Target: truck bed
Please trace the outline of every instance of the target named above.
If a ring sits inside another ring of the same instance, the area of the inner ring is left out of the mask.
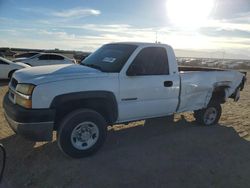
[[[180,73],[189,72],[202,72],[217,71],[230,71],[230,69],[213,68],[204,67],[192,66],[191,66],[178,66],[178,70]],[[238,71],[241,73],[245,75],[246,77],[247,73],[246,71],[245,71]],[[244,79],[246,79],[245,77]]]
[[[206,107],[211,97],[215,87],[222,86],[227,88],[225,91],[225,97],[226,99],[232,95],[238,87],[241,87],[242,82],[245,82],[244,78],[241,73],[233,70],[226,70],[213,68],[193,67],[183,66],[179,67],[180,81],[180,99],[178,111],[179,112],[201,109]]]
[[[198,71],[226,71],[225,69],[215,68],[202,67],[188,66],[179,66],[178,68],[179,72],[183,72]]]

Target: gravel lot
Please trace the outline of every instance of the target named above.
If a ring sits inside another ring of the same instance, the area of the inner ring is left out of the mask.
[[[88,158],[77,160],[67,158],[60,152],[55,141],[48,143],[36,143],[28,141],[14,134],[8,126],[3,116],[1,105],[0,106],[0,138],[7,150],[7,164],[2,187],[84,187],[88,188],[95,187],[107,188],[118,187],[193,187],[235,187],[250,187],[250,123],[249,119],[250,113],[250,84],[248,83],[238,103],[230,101],[223,105],[223,113],[219,126],[205,127],[197,125],[193,122],[192,114],[188,113],[176,115],[173,123],[164,118],[160,118],[137,122],[126,126],[119,125],[114,127],[109,131],[107,140],[103,148],[95,155]],[[3,83],[0,83],[0,102],[2,105],[2,100],[3,96],[7,90],[7,86]],[[134,128],[128,128],[134,126]]]

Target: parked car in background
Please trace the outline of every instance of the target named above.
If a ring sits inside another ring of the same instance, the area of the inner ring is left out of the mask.
[[[91,53],[89,52],[83,52],[79,53],[75,53],[74,56],[74,60],[75,58],[78,63],[79,63],[89,56]]]
[[[26,52],[24,53],[19,53],[14,55],[14,58],[29,58],[40,53],[41,52]]]
[[[9,79],[11,78],[13,73],[17,70],[24,68],[30,67],[29,65],[22,63],[15,63],[4,58],[0,57],[0,79]]]
[[[67,57],[60,54],[50,53],[40,53],[38,54],[33,56],[29,58],[25,58],[14,60],[16,62],[21,62],[27,64],[31,66],[41,66],[48,65],[65,64],[74,64],[77,62],[73,59],[71,59]]]

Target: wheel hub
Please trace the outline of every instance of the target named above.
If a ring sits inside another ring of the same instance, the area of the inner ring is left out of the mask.
[[[78,137],[76,138],[80,140],[78,141],[86,141],[91,138],[91,136],[92,134],[90,130],[80,130],[82,131],[78,132],[76,137]]]
[[[97,126],[95,123],[91,122],[85,122],[78,124],[73,130],[71,136],[71,142],[73,146],[77,149],[81,150],[85,150],[89,148],[95,144],[97,140],[99,135],[99,131]]]
[[[218,113],[216,108],[212,107],[211,107],[207,109],[204,115],[204,120],[205,124],[209,125],[213,123],[216,119]]]

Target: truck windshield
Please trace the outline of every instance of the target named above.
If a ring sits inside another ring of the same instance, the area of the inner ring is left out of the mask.
[[[120,72],[122,68],[130,56],[134,51],[137,47],[136,45],[124,44],[108,44],[103,46],[96,51],[81,62],[81,65],[88,66],[102,71],[103,72]]]

